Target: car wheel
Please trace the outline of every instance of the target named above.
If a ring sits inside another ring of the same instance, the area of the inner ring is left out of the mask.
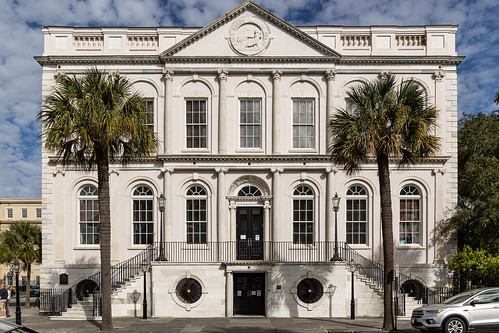
[[[444,333],[465,333],[466,331],[466,323],[461,319],[457,317],[450,317],[445,323],[443,330]]]

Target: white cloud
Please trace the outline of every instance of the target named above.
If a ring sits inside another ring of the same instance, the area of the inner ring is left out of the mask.
[[[242,0],[81,0],[0,0],[0,43],[0,171],[0,197],[39,197],[41,192],[40,168],[40,144],[37,138],[39,127],[35,120],[41,101],[41,69],[32,56],[41,55],[43,50],[43,38],[40,25],[99,26],[204,26],[242,3]],[[498,87],[499,40],[497,16],[499,9],[499,1],[495,0],[420,0],[416,1],[396,0],[257,0],[261,5],[295,25],[383,25],[387,24],[406,25],[459,24],[457,39],[458,54],[469,57],[459,66],[459,112],[489,111],[497,108],[492,102]]]

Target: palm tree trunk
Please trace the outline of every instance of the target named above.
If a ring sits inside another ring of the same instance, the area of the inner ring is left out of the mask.
[[[111,233],[110,210],[109,175],[109,159],[107,151],[99,151],[97,155],[98,187],[99,208],[100,216],[100,240],[101,274],[102,309],[102,321],[101,330],[106,331],[113,330],[112,318],[111,299]],[[97,151],[101,150],[96,147]]]
[[[25,303],[25,307],[28,308],[30,307],[30,292],[31,284],[30,286],[31,278],[31,263],[26,263],[27,273],[27,285]]]
[[[382,230],[383,245],[384,265],[384,314],[383,329],[388,331],[394,329],[393,300],[393,283],[394,279],[393,272],[394,262],[393,239],[393,223],[391,191],[389,168],[389,159],[387,154],[383,153],[379,153],[377,157],[379,183],[380,189],[381,210]]]

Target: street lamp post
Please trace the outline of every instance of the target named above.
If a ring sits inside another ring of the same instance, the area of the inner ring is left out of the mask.
[[[144,260],[140,265],[142,272],[143,270],[144,276],[144,282],[143,301],[143,315],[142,319],[147,319],[147,289],[146,274],[149,268],[149,264]]]
[[[354,274],[357,266],[353,260],[352,258],[352,260],[349,264],[349,270],[351,273],[351,319],[354,320],[355,318],[355,308],[354,289]]]
[[[166,258],[164,254],[164,241],[163,218],[165,207],[165,203],[166,199],[162,193],[158,198],[158,206],[160,213],[160,240],[159,253],[159,257],[155,260],[158,261],[166,261]]]
[[[331,261],[341,261],[341,258],[338,252],[338,238],[337,217],[337,213],[339,209],[339,205],[341,198],[341,196],[340,198],[336,192],[335,195],[332,199],[332,202],[333,210],[335,213],[335,235],[334,250],[334,254],[332,258],[331,257]]]
[[[19,272],[23,269],[24,265],[24,262],[17,258],[10,262],[12,268],[16,276],[16,323],[17,325],[21,325],[21,315],[20,305],[19,284]]]

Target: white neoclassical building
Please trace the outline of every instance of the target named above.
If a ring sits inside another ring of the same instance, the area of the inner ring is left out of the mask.
[[[355,281],[358,315],[380,315],[382,311],[379,278],[382,255],[379,189],[375,162],[366,164],[355,176],[348,176],[340,166],[331,164],[328,154],[328,117],[345,104],[345,91],[350,87],[389,71],[401,79],[415,78],[426,91],[429,101],[440,110],[436,134],[443,140],[439,154],[423,163],[401,170],[392,165],[391,179],[394,220],[395,262],[402,276],[400,293],[412,294],[416,287],[429,288],[449,282],[443,264],[456,247],[452,239],[440,239],[434,227],[453,210],[457,200],[457,65],[464,59],[455,52],[456,26],[383,26],[349,27],[328,25],[296,27],[249,0],[203,28],[169,27],[142,28],[122,27],[44,27],[44,54],[35,58],[43,68],[43,98],[49,94],[58,75],[81,74],[91,66],[126,75],[148,100],[150,128],[160,136],[158,153],[146,161],[124,167],[118,164],[110,165],[112,253],[117,288],[113,295],[113,314],[130,315],[133,310],[131,295],[135,289],[142,293],[143,276],[136,264],[144,260],[151,264],[146,277],[150,314],[156,316],[227,316],[250,314],[273,316],[345,316],[349,314],[351,276],[346,261],[358,263]],[[85,173],[60,165],[52,152],[43,150],[42,194],[43,200],[43,262],[41,272],[42,287],[68,289],[75,302],[98,288],[99,259],[99,222],[96,172]],[[332,200],[336,193],[341,197],[336,215]],[[163,213],[158,207],[158,197],[166,198]],[[341,261],[331,261],[336,251]]]

